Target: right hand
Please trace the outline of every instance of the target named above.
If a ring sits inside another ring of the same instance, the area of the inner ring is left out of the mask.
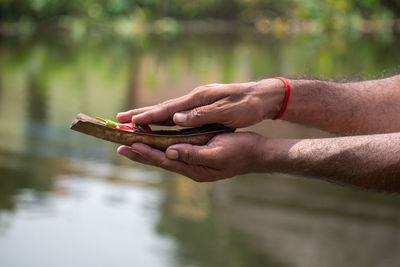
[[[127,146],[122,146],[118,148],[118,153],[134,161],[145,164],[151,165],[182,174],[199,182],[209,182],[227,178],[246,173],[263,171],[268,165],[265,160],[271,151],[265,149],[267,139],[257,134],[250,132],[239,132],[237,133],[229,133],[217,135],[210,140],[206,145],[202,146],[187,144],[176,144],[169,147],[165,153],[159,150],[150,147],[142,143],[134,143],[131,147]]]
[[[280,80],[274,79],[267,79],[257,82],[225,84],[211,84],[198,87],[188,94],[179,98],[169,100],[160,104],[132,110],[126,112],[118,113],[117,118],[120,123],[132,122],[145,125],[150,124],[173,125],[174,124],[185,127],[192,127],[215,123],[219,123],[232,128],[238,128],[250,126],[263,120],[275,117],[279,111],[281,107],[285,93],[285,89],[283,84]]]

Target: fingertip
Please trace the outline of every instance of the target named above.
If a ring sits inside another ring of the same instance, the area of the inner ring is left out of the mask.
[[[123,147],[128,147],[124,145],[122,145],[117,148],[117,153],[119,153],[125,148]]]
[[[171,149],[167,149],[166,154],[166,156],[168,159],[175,160],[179,158],[179,152],[177,150]]]
[[[131,151],[131,148],[129,146],[121,145],[123,146],[119,146],[117,149],[117,153],[120,155],[124,156],[128,156],[130,151]]]
[[[173,115],[173,119],[174,123],[178,124],[179,125],[185,124],[187,121],[187,113],[183,112],[178,112]]]
[[[120,123],[125,123],[130,121],[131,117],[129,110],[128,112],[119,112],[116,116],[117,121],[122,122]]]

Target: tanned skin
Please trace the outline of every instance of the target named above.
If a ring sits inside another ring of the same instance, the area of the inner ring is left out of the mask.
[[[350,184],[374,190],[390,192],[400,192],[400,74],[389,78],[360,82],[340,83],[312,80],[289,80],[292,88],[292,95],[286,112],[282,119],[319,128],[339,134],[344,137],[316,139],[272,139],[250,132],[241,132],[217,135],[206,146],[195,146],[188,144],[179,144],[169,147],[165,153],[151,148],[144,144],[136,143],[131,147],[123,146],[118,149],[118,153],[138,162],[156,166],[179,173],[200,182],[213,181],[251,172],[279,172],[324,178],[341,183]],[[283,82],[274,78],[255,82],[228,84],[213,84],[199,87],[186,95],[157,105],[119,113],[116,118],[121,122],[134,122],[140,124],[158,124],[188,126],[198,126],[210,123],[221,123],[227,126],[237,128],[246,127],[276,116],[282,105],[285,92]]]

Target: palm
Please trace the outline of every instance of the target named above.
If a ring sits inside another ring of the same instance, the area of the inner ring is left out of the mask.
[[[146,164],[152,165],[183,174],[197,181],[213,181],[230,177],[251,171],[256,157],[257,146],[260,136],[254,133],[248,132],[241,132],[239,133],[230,133],[218,135],[211,139],[207,145],[203,146],[193,146],[189,144],[180,144],[174,145],[168,148],[167,155],[169,150],[175,150],[179,151],[179,159],[173,160],[167,158],[166,153],[151,148],[143,144],[134,144],[133,146],[137,153],[131,151],[130,147],[122,147],[118,152],[133,160]]]

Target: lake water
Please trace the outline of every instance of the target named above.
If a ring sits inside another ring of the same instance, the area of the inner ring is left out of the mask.
[[[92,35],[83,40],[61,35],[27,39],[10,37],[0,39],[0,266],[191,266],[195,267],[246,266],[297,266],[301,267],[340,266],[397,266],[400,259],[400,196],[385,195],[308,178],[274,174],[246,175],[214,183],[198,184],[180,175],[131,162],[115,154],[116,145],[71,131],[68,126],[77,113],[113,118],[118,111],[151,104],[184,94],[199,85],[216,82],[240,82],[280,75],[290,77],[307,77],[342,80],[350,80],[381,77],[399,72],[400,37],[390,35],[374,36],[302,35],[285,37],[242,35],[151,37],[141,36],[129,39],[112,36]],[[330,135],[321,131],[283,122],[266,121],[249,129],[271,137],[322,137]]]

